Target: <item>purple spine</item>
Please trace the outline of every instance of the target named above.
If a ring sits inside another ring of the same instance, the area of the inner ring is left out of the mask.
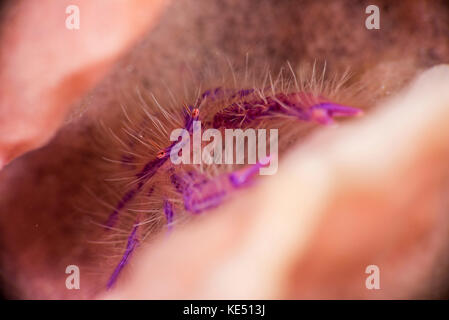
[[[167,227],[170,232],[172,229],[172,225],[174,214],[173,206],[171,202],[167,200],[164,200],[164,212],[166,217]]]
[[[168,159],[168,154],[161,159],[157,158],[147,163],[144,167],[136,176],[139,180],[139,181],[136,187],[130,190],[124,195],[108,218],[105,225],[109,228],[113,227],[116,223],[118,219],[119,212],[124,208],[126,204],[132,200],[135,196],[142,188],[145,182],[149,180],[156,173],[157,169],[163,165]]]
[[[256,174],[257,174],[260,168],[266,165],[268,165],[271,158],[271,156],[269,156],[255,164],[241,170],[233,172],[234,173],[229,174],[229,180],[234,188],[239,188],[245,186],[249,184],[252,177]]]
[[[263,99],[252,94],[254,90],[247,89],[238,91],[230,98],[238,97],[242,98],[247,97],[246,101],[234,102],[229,105],[215,114],[213,118],[213,127],[218,128],[222,127],[229,128],[234,128],[246,126],[254,121],[276,116],[290,116],[306,122],[315,121],[321,124],[331,124],[333,117],[344,116],[349,117],[359,115],[363,112],[359,109],[323,101],[320,97],[315,97],[311,94],[303,92],[299,92],[287,94],[280,93],[273,96],[268,96]]]
[[[133,228],[131,234],[129,235],[127,244],[126,249],[119,263],[116,267],[109,280],[107,284],[107,288],[108,290],[112,288],[116,282],[119,275],[122,270],[125,266],[129,260],[132,253],[138,244],[138,240],[136,235],[137,233],[138,224],[136,224]]]
[[[311,113],[313,114],[318,112],[318,116],[314,117],[317,122],[324,124],[331,124],[334,117],[349,117],[358,116],[364,113],[362,110],[357,108],[346,106],[328,102],[323,102],[325,103],[321,103],[311,106],[310,109]]]

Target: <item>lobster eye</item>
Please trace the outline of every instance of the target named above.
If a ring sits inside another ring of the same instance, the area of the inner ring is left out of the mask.
[[[199,114],[199,110],[198,108],[194,108],[192,111],[192,117],[196,118],[196,116],[197,118]]]
[[[157,157],[159,159],[161,159],[165,157],[166,156],[166,152],[164,150],[160,150],[162,151],[158,152]]]

